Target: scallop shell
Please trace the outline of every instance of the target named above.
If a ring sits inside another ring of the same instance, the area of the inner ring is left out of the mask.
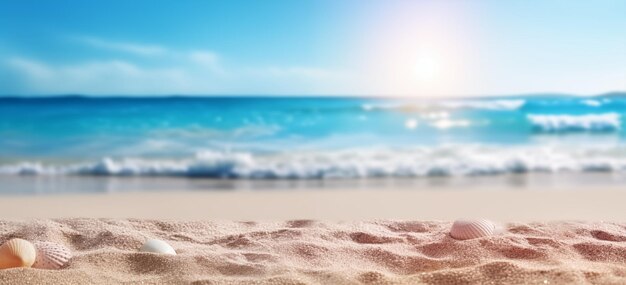
[[[451,237],[460,240],[464,240],[471,239],[493,235],[496,231],[496,227],[494,223],[488,220],[482,219],[478,220],[459,220],[455,221],[451,228],[450,233]]]
[[[176,253],[174,249],[166,242],[162,240],[154,239],[148,239],[139,250],[139,251],[144,252],[159,253],[164,254],[176,255]]]
[[[66,265],[72,257],[72,252],[68,248],[63,245],[57,243],[49,242],[36,242],[35,245],[37,250],[37,254],[36,259],[32,267],[42,269],[59,269]]]
[[[30,267],[34,262],[36,258],[36,250],[34,245],[28,241],[18,238],[9,240],[0,246],[0,269],[12,268],[17,267]]]

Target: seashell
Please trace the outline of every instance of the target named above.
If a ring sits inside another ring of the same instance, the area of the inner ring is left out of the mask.
[[[35,261],[32,266],[33,268],[46,269],[59,269],[66,265],[72,257],[72,253],[70,249],[61,244],[50,242],[36,242],[35,245],[37,251],[37,255]]]
[[[12,268],[17,267],[30,267],[34,262],[36,258],[36,250],[34,245],[30,242],[19,238],[9,240],[0,246],[0,269]]]
[[[154,239],[148,239],[139,250],[139,251],[144,252],[159,253],[164,254],[176,255],[176,253],[174,249],[166,242],[162,240]]]
[[[460,240],[464,240],[471,239],[493,235],[496,230],[496,225],[492,222],[488,220],[482,219],[477,220],[458,220],[454,222],[451,228],[450,233],[451,237]]]

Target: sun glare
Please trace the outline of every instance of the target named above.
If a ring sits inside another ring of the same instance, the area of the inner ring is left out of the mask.
[[[414,72],[416,77],[419,81],[426,82],[435,80],[439,75],[441,71],[441,63],[434,56],[430,55],[420,55],[417,59],[415,63],[415,68]]]

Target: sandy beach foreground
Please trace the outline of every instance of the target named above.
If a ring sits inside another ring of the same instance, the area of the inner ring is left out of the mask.
[[[5,284],[321,284],[624,284],[626,280],[626,224],[597,222],[507,223],[503,233],[494,236],[463,241],[452,239],[448,233],[451,222],[390,221],[346,222],[322,222],[310,220],[294,220],[278,222],[182,222],[130,219],[62,219],[19,222],[0,222],[0,241],[18,236],[33,241],[44,240],[62,243],[72,249],[75,255],[67,267],[59,270],[25,269],[8,269],[0,271],[0,283]],[[176,256],[137,252],[146,238],[159,238],[167,241],[178,251]]]
[[[448,191],[410,191],[389,189],[384,191],[294,191],[179,192],[30,196],[4,196],[0,209],[0,242],[17,237],[33,241],[52,241],[64,244],[74,252],[75,258],[62,270],[12,269],[0,271],[1,284],[189,284],[545,284],[625,284],[626,278],[626,213],[623,209],[624,192],[617,189],[500,191],[496,190]],[[483,217],[502,222],[503,232],[495,236],[463,241],[452,239],[448,232],[453,220],[460,217]],[[136,251],[148,237],[167,240],[177,251],[177,256],[164,256]]]

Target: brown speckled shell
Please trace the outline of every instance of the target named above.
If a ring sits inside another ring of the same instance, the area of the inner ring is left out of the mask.
[[[36,242],[35,244],[37,251],[37,256],[35,261],[32,267],[42,269],[59,269],[65,266],[69,261],[72,257],[71,251],[66,247],[60,244],[55,243],[51,242]]]

